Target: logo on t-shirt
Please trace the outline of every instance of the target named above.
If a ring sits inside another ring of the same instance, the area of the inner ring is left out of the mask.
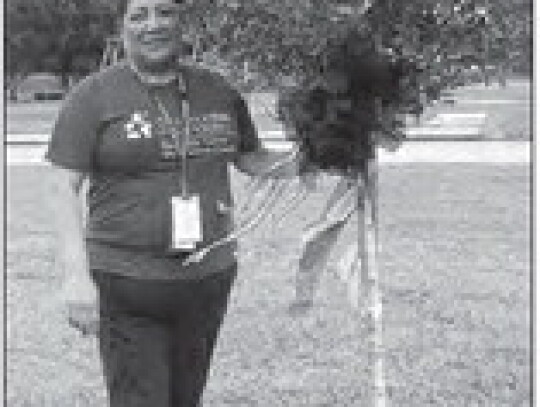
[[[147,111],[137,111],[133,112],[128,122],[125,123],[126,137],[129,139],[152,138],[152,123],[149,118],[149,115]]]

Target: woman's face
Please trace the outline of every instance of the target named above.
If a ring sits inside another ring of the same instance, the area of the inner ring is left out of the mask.
[[[180,46],[180,6],[174,0],[129,0],[123,23],[123,36],[128,55],[134,62],[142,67],[157,67],[161,64],[169,63],[178,57]]]

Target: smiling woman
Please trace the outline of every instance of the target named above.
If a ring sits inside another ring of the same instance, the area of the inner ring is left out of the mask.
[[[69,323],[84,333],[95,332],[98,336],[111,407],[151,406],[156,407],[194,407],[199,405],[217,336],[227,307],[229,293],[236,274],[235,241],[229,241],[199,260],[187,265],[187,258],[229,235],[232,223],[232,198],[228,167],[231,162],[245,170],[243,156],[259,149],[258,141],[244,101],[221,77],[202,69],[180,64],[183,7],[188,5],[171,0],[128,0],[122,18],[122,33],[127,59],[87,78],[73,90],[62,107],[53,131],[47,157],[54,165],[56,174],[54,209],[57,214],[59,244],[58,263],[65,275],[65,300]],[[81,206],[81,194],[86,198],[86,207]],[[87,191],[82,187],[85,180],[89,182]]]

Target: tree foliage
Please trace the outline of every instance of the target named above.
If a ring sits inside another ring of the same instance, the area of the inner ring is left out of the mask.
[[[405,2],[395,0],[353,1],[332,0],[324,2],[283,0],[270,2],[252,1],[218,2],[209,0],[203,12],[190,21],[191,38],[196,38],[196,48],[205,55],[219,55],[232,66],[231,72],[242,72],[247,63],[250,69],[258,74],[257,83],[281,88],[280,99],[286,121],[295,128],[300,138],[307,163],[311,167],[346,171],[358,166],[360,160],[370,155],[375,144],[397,142],[402,138],[403,116],[408,113],[419,114],[426,104],[438,99],[446,88],[458,86],[468,81],[481,80],[481,76],[467,77],[466,72],[475,69],[486,73],[490,66],[526,66],[530,61],[522,56],[529,53],[526,38],[530,38],[530,4],[525,0],[514,0],[511,7],[502,0],[412,0]],[[336,71],[347,84],[347,92],[337,91],[327,76],[330,65],[342,60]],[[292,82],[296,85],[288,90],[282,87]],[[512,55],[512,48],[522,51]]]
[[[28,72],[44,71],[56,73],[65,77],[69,74],[76,73],[83,74],[95,69],[103,51],[104,39],[114,30],[115,22],[114,4],[104,0],[95,1],[79,0],[8,0],[7,5],[7,62],[8,74],[24,76]]]
[[[423,71],[425,88],[436,87],[436,80],[450,84],[463,68],[475,64],[480,66],[505,64],[526,71],[530,69],[531,5],[529,0],[359,0],[192,0],[184,11],[185,40],[192,43],[199,57],[213,65],[224,64],[238,83],[248,70],[260,86],[275,86],[307,76],[316,69],[325,52],[352,30],[363,32],[371,39],[377,39],[379,48],[398,57],[415,58]],[[107,39],[115,30],[118,0],[7,0],[7,67],[10,74],[44,70],[63,74],[89,72],[98,66]]]
[[[284,78],[309,75],[323,54],[352,31],[362,32],[367,37],[377,41],[380,50],[400,58],[415,59],[425,74],[426,88],[435,87],[437,79],[450,85],[463,70],[471,66],[508,65],[527,71],[530,61],[530,33],[531,25],[530,0],[412,0],[405,2],[394,0],[374,0],[370,3],[363,0],[333,0],[322,2],[313,0],[235,1],[202,0],[196,2],[192,14],[197,17],[190,20],[191,37],[195,38],[199,49],[212,57],[217,54],[240,72],[247,60],[249,69],[261,75],[264,80],[274,84]]]

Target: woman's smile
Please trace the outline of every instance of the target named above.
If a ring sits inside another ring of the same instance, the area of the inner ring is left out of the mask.
[[[170,35],[158,34],[141,34],[138,38],[138,42],[142,45],[148,47],[160,47],[172,45],[171,44],[173,40]]]

